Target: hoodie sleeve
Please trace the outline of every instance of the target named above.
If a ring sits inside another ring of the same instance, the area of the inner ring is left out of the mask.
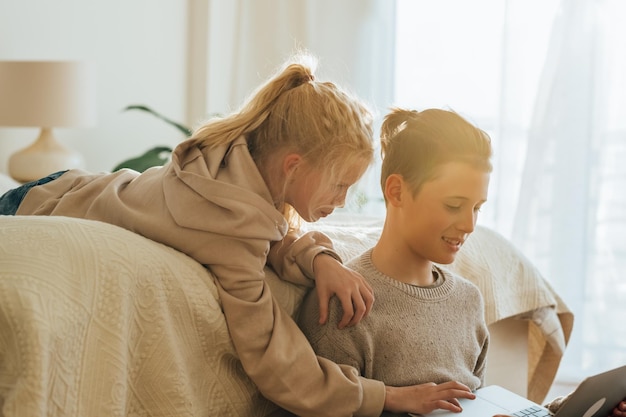
[[[300,416],[379,416],[383,410],[385,395],[385,388],[382,382],[360,377],[356,369],[345,365],[340,365],[316,355],[305,337],[296,324],[274,299],[264,276],[265,258],[263,254],[266,246],[249,241],[232,241],[227,244],[232,249],[238,246],[237,257],[224,257],[225,262],[211,265],[210,269],[216,277],[224,312],[233,343],[245,370],[264,396],[282,407]]]
[[[342,262],[341,258],[335,251],[331,240],[321,232],[311,231],[300,235],[297,231],[290,231],[282,241],[272,243],[268,257],[268,263],[277,273],[281,279],[296,284],[310,287],[314,286],[314,281],[313,261],[315,257],[321,253],[327,254]]]

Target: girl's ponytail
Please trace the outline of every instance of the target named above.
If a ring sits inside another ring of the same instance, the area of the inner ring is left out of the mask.
[[[212,119],[195,131],[191,139],[196,141],[197,145],[202,146],[215,147],[232,141],[241,135],[245,135],[253,131],[263,124],[271,113],[273,105],[286,92],[314,80],[313,72],[317,63],[314,57],[307,55],[296,55],[279,71],[248,97],[239,110],[223,118]]]

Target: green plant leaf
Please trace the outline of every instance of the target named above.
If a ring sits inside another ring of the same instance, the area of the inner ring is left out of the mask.
[[[176,128],[188,137],[192,135],[191,129],[186,126],[182,124],[172,120],[164,116],[148,107],[144,105],[129,105],[122,111],[135,110],[139,110],[147,112],[151,114]]]
[[[142,172],[151,167],[156,166],[161,166],[168,162],[170,158],[172,150],[171,148],[163,146],[159,146],[151,149],[138,157],[129,159],[122,162],[113,169],[113,172],[117,171],[123,168],[127,168],[132,169],[138,172]]]

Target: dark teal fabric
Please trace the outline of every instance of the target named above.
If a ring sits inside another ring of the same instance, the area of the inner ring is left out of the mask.
[[[19,206],[30,189],[36,186],[48,183],[56,179],[68,170],[52,173],[48,176],[22,185],[14,189],[10,190],[0,197],[0,215],[15,215]]]

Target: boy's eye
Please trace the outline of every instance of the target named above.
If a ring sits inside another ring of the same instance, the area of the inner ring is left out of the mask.
[[[463,206],[450,205],[446,205],[447,209],[448,209],[451,211],[457,211],[461,209],[462,207]],[[476,213],[481,211],[481,207],[483,206],[477,206],[473,208],[473,211],[476,212]]]

